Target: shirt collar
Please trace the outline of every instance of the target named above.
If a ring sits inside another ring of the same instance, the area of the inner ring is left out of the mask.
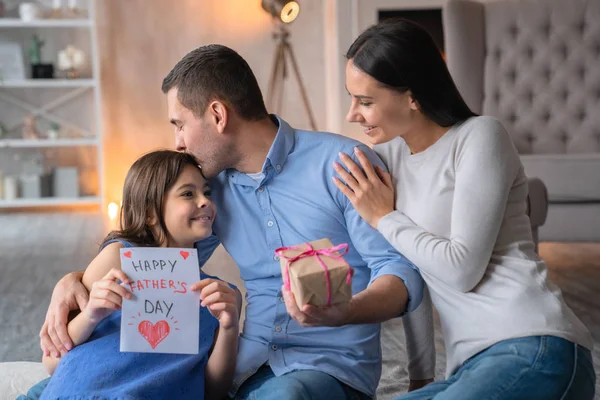
[[[274,123],[278,125],[278,130],[273,143],[267,155],[262,171],[266,175],[267,175],[269,164],[273,167],[274,171],[278,174],[282,171],[288,156],[292,149],[295,143],[295,130],[286,122],[275,114],[271,114],[270,116]]]

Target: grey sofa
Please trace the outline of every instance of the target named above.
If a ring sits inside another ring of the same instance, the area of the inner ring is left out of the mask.
[[[449,69],[467,103],[475,112],[498,117],[508,129],[521,155],[527,176],[540,178],[547,187],[549,204],[547,222],[539,229],[540,241],[600,241],[600,22],[600,0],[500,0],[480,2],[469,0],[448,0],[443,11],[446,50]]]

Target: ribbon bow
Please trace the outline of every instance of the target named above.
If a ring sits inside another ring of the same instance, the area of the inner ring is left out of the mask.
[[[318,249],[314,249],[310,243],[305,243],[308,249],[304,249],[300,246],[296,246],[282,247],[275,250],[276,255],[287,260],[285,269],[284,270],[284,284],[286,289],[290,292],[291,288],[289,270],[291,264],[296,261],[304,258],[314,256],[325,272],[327,291],[327,306],[331,305],[331,285],[330,274],[327,265],[322,260],[320,256],[326,256],[334,259],[343,261],[342,256],[348,252],[348,244],[344,243],[330,248]],[[303,252],[293,257],[287,257],[284,253],[289,250],[304,250]],[[346,283],[350,285],[353,272],[352,268],[348,268]],[[334,253],[340,253],[337,255]]]

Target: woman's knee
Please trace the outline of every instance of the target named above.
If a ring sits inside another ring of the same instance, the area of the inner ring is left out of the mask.
[[[433,399],[436,395],[444,392],[451,384],[451,382],[447,380],[433,382],[420,389],[407,393],[396,398],[395,400],[429,400]]]

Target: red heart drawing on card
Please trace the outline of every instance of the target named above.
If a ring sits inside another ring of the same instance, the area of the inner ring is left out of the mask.
[[[168,336],[170,332],[170,328],[168,323],[164,320],[159,321],[155,324],[152,324],[149,320],[144,320],[139,324],[138,329],[140,333],[149,343],[153,350],[162,341]]]
[[[123,253],[124,256],[128,258],[131,258],[132,254],[132,252],[131,251],[127,251]]]
[[[186,260],[190,254],[189,252],[185,251],[180,251],[181,256],[185,259],[183,260]]]

